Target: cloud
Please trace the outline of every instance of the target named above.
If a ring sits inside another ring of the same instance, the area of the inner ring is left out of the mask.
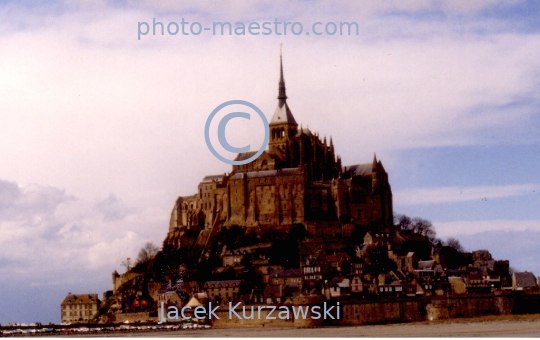
[[[34,185],[22,187],[12,182],[0,181],[0,200],[1,204],[0,217],[0,276],[4,283],[13,279],[26,279],[29,283],[41,285],[51,285],[69,282],[76,285],[91,278],[86,277],[88,271],[97,270],[106,273],[119,267],[120,261],[127,256],[134,256],[140,247],[150,239],[159,244],[165,233],[156,236],[148,226],[157,225],[165,225],[165,218],[153,217],[153,211],[128,206],[114,195],[95,203],[66,194],[63,190],[48,186]],[[104,277],[90,279],[94,281],[101,281],[109,278],[104,274]],[[158,216],[166,216],[165,211]]]
[[[537,232],[540,231],[540,220],[492,220],[470,221],[464,220],[462,221],[454,221],[450,222],[440,221],[434,221],[433,224],[436,228],[437,236],[441,238],[451,237],[455,237],[458,235],[471,235],[482,232],[506,231],[511,232],[515,232],[528,230]]]
[[[99,202],[94,206],[97,212],[102,214],[104,221],[108,222],[112,222],[124,219],[127,216],[135,212],[135,209],[127,206],[114,195],[110,194],[108,198]]]
[[[293,36],[270,37],[150,36],[139,42],[136,37],[136,22],[151,19],[154,14],[141,8],[114,8],[104,13],[97,11],[49,14],[40,27],[5,32],[0,38],[5,51],[0,58],[0,63],[7,72],[0,84],[0,90],[10,96],[0,101],[2,112],[0,161],[16,160],[0,175],[26,183],[36,181],[69,188],[76,192],[91,192],[96,199],[112,191],[126,198],[132,191],[150,193],[158,187],[169,200],[180,192],[170,185],[186,160],[199,159],[190,165],[194,171],[184,174],[194,181],[200,180],[199,174],[214,169],[218,173],[231,170],[215,160],[205,146],[202,132],[207,114],[221,102],[235,97],[254,101],[269,116],[274,108],[278,73],[278,42],[284,42],[284,58],[289,104],[298,121],[321,133],[334,136],[334,142],[345,163],[358,163],[376,151],[406,148],[497,143],[516,137],[538,139],[531,129],[537,119],[539,52],[537,46],[538,36],[515,33],[461,35],[455,32],[452,22],[435,23],[375,17],[367,19],[359,37],[341,37],[301,38]],[[396,38],[386,28],[397,31],[409,30],[410,34]],[[346,14],[345,8],[335,7],[334,15]],[[321,8],[305,20],[312,23]],[[162,20],[179,17],[165,13]],[[182,183],[180,190],[194,190]],[[4,13],[4,22],[11,22]],[[277,12],[279,6],[269,6]]]
[[[454,235],[464,247],[466,251],[472,251],[480,249],[488,249],[494,258],[500,260],[506,259],[510,261],[510,266],[519,271],[532,271],[536,276],[540,275],[540,266],[537,261],[538,243],[540,240],[540,229],[538,226],[540,221],[536,221],[536,227],[517,230],[496,230],[484,231],[478,230],[472,233]]]
[[[521,185],[485,186],[469,187],[452,187],[430,188],[423,188],[403,189],[393,193],[395,204],[402,206],[438,204],[471,201],[478,201],[509,197],[535,194],[540,193],[540,184],[523,184]]]

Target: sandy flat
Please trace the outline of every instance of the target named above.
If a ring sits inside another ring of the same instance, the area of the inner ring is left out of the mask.
[[[275,327],[247,328],[216,328],[204,330],[191,330],[121,333],[113,333],[105,335],[84,335],[89,337],[96,336],[135,337],[139,336],[148,337],[295,337],[390,337],[540,337],[540,314],[535,315],[487,317],[448,320],[431,322],[421,322],[402,324],[376,325],[339,327],[303,328],[305,329]]]

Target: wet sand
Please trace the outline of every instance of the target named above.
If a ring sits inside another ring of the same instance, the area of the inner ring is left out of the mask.
[[[139,336],[148,337],[295,337],[384,337],[540,337],[540,314],[534,315],[486,317],[448,320],[429,322],[422,322],[402,324],[373,325],[338,327],[304,328],[303,329],[275,327],[253,328],[216,328],[204,330],[189,330],[130,333],[112,333],[104,336],[135,337]]]

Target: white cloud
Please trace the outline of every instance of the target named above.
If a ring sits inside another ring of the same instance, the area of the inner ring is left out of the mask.
[[[540,184],[524,184],[522,185],[483,186],[469,187],[451,187],[429,188],[423,188],[405,189],[393,192],[394,201],[396,205],[405,206],[417,205],[436,204],[481,200],[488,200],[515,196],[530,195],[540,192]]]
[[[448,237],[455,237],[459,235],[471,235],[483,232],[496,231],[502,231],[515,232],[529,230],[538,232],[540,229],[540,220],[482,220],[478,221],[454,221],[450,222],[438,221],[433,222],[437,232],[437,237],[444,239]],[[518,245],[513,245],[514,247],[518,247]]]
[[[434,24],[425,23],[390,25],[381,18],[372,22],[378,28],[391,26],[395,30],[410,29],[411,37],[391,40],[379,39],[365,43],[369,33],[362,29],[360,37],[327,37],[310,39],[297,37],[169,37],[149,36],[139,42],[136,38],[136,23],[152,13],[143,11],[113,9],[105,13],[65,13],[38,28],[5,33],[0,39],[4,48],[0,63],[7,73],[0,81],[0,91],[9,94],[1,99],[0,161],[10,165],[0,171],[0,176],[24,183],[37,182],[68,188],[77,194],[91,192],[95,200],[113,191],[124,198],[134,192],[150,194],[162,204],[168,204],[180,191],[191,192],[201,173],[230,170],[212,157],[205,146],[202,133],[206,116],[217,104],[232,98],[243,98],[257,103],[269,117],[276,104],[278,42],[284,42],[284,63],[290,105],[298,121],[334,138],[334,142],[345,163],[359,163],[376,151],[418,147],[475,144],[507,139],[526,127],[531,120],[530,107],[505,108],[520,98],[535,98],[537,73],[540,66],[537,35],[501,34],[488,36],[468,35],[462,37],[452,32],[452,23],[438,23],[441,36],[431,33]],[[172,184],[187,161],[193,171],[182,173],[189,179],[172,190]],[[344,9],[336,8],[334,12],[344,14]],[[414,32],[423,38],[416,40]]]
[[[150,240],[160,245],[166,231],[166,211],[155,212],[151,209],[129,208],[119,199],[113,195],[100,202],[94,203],[73,197],[56,188],[34,185],[23,188],[14,183],[0,181],[0,202],[4,202],[0,211],[0,264],[0,276],[4,281],[15,275],[19,279],[25,279],[34,284],[54,284],[70,282],[76,285],[89,280],[100,281],[109,277],[86,277],[92,271],[98,270],[104,274],[120,268],[119,263],[127,256],[135,257],[137,250]],[[162,226],[160,233],[155,233],[155,225]]]
[[[364,18],[381,13],[390,12],[394,13],[405,12],[413,12],[433,10],[439,10],[452,14],[469,14],[477,12],[485,8],[498,4],[511,5],[522,1],[516,0],[507,1],[497,0],[476,1],[458,0],[451,0],[442,2],[430,0],[411,0],[407,1],[397,0],[381,1],[359,0],[355,1],[343,0],[338,1],[322,0],[311,1],[307,3],[303,1],[270,0],[256,1],[230,1],[217,3],[210,0],[190,0],[186,1],[172,0],[159,1],[146,0],[142,1],[129,1],[130,6],[155,11],[165,11],[182,12],[186,11],[209,15],[215,13],[236,19],[252,15],[286,15],[298,17],[306,13],[306,7],[312,7],[311,15],[348,15],[352,13],[357,17]],[[68,2],[71,3],[86,2],[86,0]]]

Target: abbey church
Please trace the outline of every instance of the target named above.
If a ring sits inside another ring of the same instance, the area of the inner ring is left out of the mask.
[[[230,173],[206,176],[200,183],[196,195],[178,197],[172,210],[169,230],[165,243],[177,248],[195,245],[204,246],[211,235],[222,228],[235,225],[256,230],[267,230],[271,228],[287,230],[294,225],[302,223],[312,235],[323,235],[328,231],[346,236],[354,229],[375,225],[383,229],[393,224],[392,194],[387,174],[381,162],[376,157],[369,163],[342,166],[340,157],[336,155],[332,139],[320,138],[318,134],[298,125],[288,104],[283,71],[283,63],[280,59],[280,74],[277,106],[269,123],[270,137],[268,148],[253,162],[243,165],[234,165]],[[239,153],[235,160],[244,160],[252,156],[255,152]]]

